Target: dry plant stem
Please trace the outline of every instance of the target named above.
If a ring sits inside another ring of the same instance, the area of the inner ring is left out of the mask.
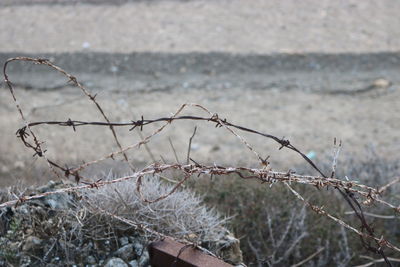
[[[396,219],[396,216],[391,216],[383,215],[375,214],[367,212],[364,212],[364,215],[377,218],[382,219]],[[344,213],[350,215],[356,213],[353,211],[349,211]]]
[[[153,162],[156,162],[157,161],[154,155],[147,144],[148,143],[144,143],[144,146],[146,150]],[[137,131],[138,135],[143,142],[144,138],[144,137],[141,131],[137,130],[136,133]]]
[[[172,138],[168,138],[169,142],[169,143],[174,154],[174,155],[176,162],[180,164],[180,162],[175,148],[171,139]]]
[[[346,228],[354,232],[360,236],[360,237],[368,239],[372,239],[379,243],[381,247],[382,246],[385,246],[394,250],[398,252],[400,252],[400,248],[383,239],[384,238],[378,238],[374,236],[366,234],[360,231],[349,225],[343,221],[335,217],[324,210],[323,207],[318,207],[314,205],[313,205],[306,200],[296,191],[287,183],[285,181],[284,183],[295,196],[302,201],[315,212],[318,214],[325,216]]]
[[[142,191],[141,193],[142,180],[143,176],[139,176],[136,182],[137,190],[142,201],[146,202],[147,203],[153,203],[161,200],[166,198],[170,195],[174,193],[177,189],[183,185],[183,183],[189,179],[191,175],[190,173],[185,173],[185,175],[183,179],[181,181],[177,182],[173,189],[167,194],[161,196],[153,200],[149,200],[143,196]]]
[[[257,265],[258,267],[262,267],[264,262],[265,261],[261,259],[261,256],[260,256],[258,251],[251,242],[252,241],[248,240],[248,244],[251,250],[255,256],[256,257]],[[255,263],[250,263],[250,265],[252,265]]]
[[[296,267],[301,266],[312,259],[313,258],[320,254],[320,253],[326,248],[322,247],[320,248],[316,251],[316,252],[312,254],[308,257],[300,262],[298,262],[298,263],[291,266],[292,267]]]
[[[373,259],[372,257],[364,256],[360,256],[360,258],[364,258],[372,261],[370,262],[365,264],[354,266],[355,267],[367,267],[373,265],[377,264],[375,263],[380,263],[384,261],[384,259]],[[388,260],[395,262],[400,262],[400,259],[396,258],[388,257]]]
[[[334,138],[334,147],[333,154],[332,169],[331,178],[334,178],[335,176],[336,171],[337,163],[339,156],[342,144],[341,140],[340,142],[339,140],[339,145],[336,144],[336,138]]]
[[[154,155],[149,147],[147,143],[142,144],[144,145],[145,149],[154,163],[155,162],[157,161]],[[141,130],[140,129],[136,129],[136,132],[140,138],[141,142],[142,141],[145,139],[143,135]],[[119,149],[122,150],[122,149],[123,148]]]
[[[158,174],[157,173],[157,177],[159,177],[159,178],[164,180],[170,183],[175,184],[179,183],[179,181],[174,180],[162,175]],[[181,184],[181,187],[183,188],[187,187],[183,184]]]
[[[172,237],[161,233],[152,229],[145,225],[136,223],[132,221],[127,219],[111,213],[105,210],[98,207],[91,206],[94,210],[112,217],[120,221],[125,223],[130,226],[134,227],[135,229],[144,231],[158,238],[164,239],[167,238],[195,247],[204,252],[214,257],[218,258],[220,258],[210,251],[196,244],[185,239],[181,239],[175,238]]]
[[[192,141],[196,133],[197,127],[197,125],[194,129],[193,133],[189,140],[187,155],[186,164],[189,164],[190,156]]]

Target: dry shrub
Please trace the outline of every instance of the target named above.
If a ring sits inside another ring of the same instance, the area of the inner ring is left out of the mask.
[[[227,233],[225,226],[226,222],[216,210],[205,206],[201,197],[190,190],[181,189],[177,191],[169,197],[153,203],[147,203],[142,201],[136,189],[135,181],[126,181],[99,188],[98,190],[90,190],[84,192],[85,200],[83,206],[95,211],[98,209],[111,213],[129,220],[139,225],[143,225],[151,229],[166,235],[181,239],[188,238],[199,243],[208,243],[212,244],[223,238]],[[171,191],[173,186],[164,182],[157,177],[147,177],[143,178],[142,190],[142,194],[150,199],[154,199]],[[117,230],[126,230],[128,225],[114,222],[113,228]],[[98,222],[96,226],[99,232],[102,232],[101,228],[107,228],[108,224],[101,225]],[[108,175],[107,179],[113,179],[112,175]],[[99,216],[105,212],[100,211]],[[214,250],[217,248],[209,248]]]
[[[320,249],[325,248],[303,266],[345,266],[366,263],[359,256],[369,254],[361,244],[358,236],[351,233],[346,233],[343,227],[307,209],[301,203],[296,202],[292,194],[282,184],[274,184],[271,189],[269,184],[262,184],[257,181],[242,180],[232,175],[212,180],[204,179],[190,185],[198,191],[205,194],[205,200],[208,205],[213,206],[228,216],[233,216],[229,224],[233,231],[240,239],[245,262],[255,266],[288,266],[300,262]],[[339,159],[338,170],[339,177],[348,177],[378,187],[387,183],[400,172],[400,164],[386,159],[370,149],[366,149],[365,158],[344,155]],[[319,189],[298,185],[291,185],[314,205],[323,206],[332,214],[336,214],[346,221],[354,220],[354,214],[350,214],[351,209],[334,190]],[[368,212],[382,215],[393,216],[393,219],[384,219],[371,217],[367,215],[376,232],[391,237],[394,243],[400,242],[399,219],[393,211],[379,205],[368,208]],[[389,188],[387,193],[389,200],[399,199],[398,185]],[[297,173],[310,173],[310,168],[302,165],[296,167]],[[331,169],[331,158],[327,156],[323,165],[326,170]],[[387,255],[397,257],[396,253],[387,250]]]

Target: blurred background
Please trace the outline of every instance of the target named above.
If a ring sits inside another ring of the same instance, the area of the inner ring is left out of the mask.
[[[334,137],[343,141],[343,153],[352,153],[362,157],[367,145],[385,157],[398,160],[400,119],[399,112],[400,20],[397,15],[400,3],[393,1],[269,1],[217,0],[170,1],[42,0],[3,0],[0,4],[0,57],[2,64],[8,58],[15,56],[45,57],[72,74],[93,93],[113,121],[124,121],[169,116],[184,103],[193,102],[198,103],[232,122],[278,136],[287,138],[318,162],[324,153],[331,153]],[[17,62],[9,66],[9,77],[16,87],[17,97],[29,121],[52,120],[102,120],[95,107],[79,90],[66,83],[66,78],[46,67]],[[257,165],[257,160],[234,136],[204,123],[178,122],[148,144],[148,148],[129,153],[133,162],[141,167],[161,157],[172,162],[176,160],[170,141],[183,162],[194,126],[198,126],[192,149],[192,157],[204,163]],[[22,180],[33,182],[40,178],[49,179],[45,164],[31,155],[16,138],[15,131],[23,125],[8,90],[1,90],[0,105],[1,138],[0,171],[2,184]],[[50,157],[66,164],[74,164],[95,159],[117,149],[110,133],[106,128],[86,127],[74,132],[70,129],[45,125],[38,130]],[[286,170],[303,161],[298,156],[283,150],[278,152],[276,144],[269,140],[245,135],[264,157],[271,155],[272,168]],[[118,129],[124,147],[137,142],[141,135],[123,129]],[[188,109],[189,114],[208,115],[194,109]],[[141,133],[144,137],[154,129],[150,126]]]
[[[385,158],[398,161],[400,120],[399,113],[400,20],[396,14],[400,7],[396,1],[246,1],[236,0],[200,1],[123,1],[5,0],[0,3],[0,62],[14,56],[46,57],[72,74],[96,96],[100,104],[113,121],[124,121],[169,116],[185,103],[198,103],[234,123],[288,139],[317,162],[323,159],[325,153],[331,153],[334,137],[343,141],[343,152],[365,157],[365,147],[371,148]],[[101,121],[100,115],[92,103],[80,91],[66,82],[66,78],[46,67],[17,62],[9,66],[10,79],[16,87],[16,94],[29,121],[74,119],[79,120]],[[192,157],[203,163],[258,165],[257,160],[233,135],[204,123],[178,122],[138,151],[130,152],[131,161],[140,166],[164,159],[170,161],[176,160],[171,144],[184,162],[189,139],[196,125],[198,130],[193,141]],[[49,179],[44,163],[31,155],[16,138],[15,131],[23,125],[8,90],[1,90],[0,122],[1,172],[2,184],[23,180],[33,182],[40,178]],[[105,128],[91,127],[81,128],[75,133],[70,129],[46,125],[38,130],[49,157],[70,165],[95,159],[117,149],[109,131]],[[302,162],[301,158],[291,152],[277,150],[277,145],[269,140],[244,134],[263,157],[271,155],[271,168],[286,170]],[[118,129],[123,146],[131,145],[156,128],[149,126],[141,133]],[[191,108],[186,113],[207,116],[204,112]],[[123,168],[113,162],[112,168]]]
[[[400,5],[397,1],[257,1],[230,0],[206,1],[180,1],[32,0],[3,0],[0,4],[0,62],[14,56],[46,57],[75,76],[93,93],[113,121],[124,121],[169,116],[185,103],[192,102],[202,104],[213,112],[233,122],[281,137],[287,138],[318,162],[324,153],[331,151],[334,137],[343,141],[343,152],[362,156],[367,145],[385,157],[398,159],[400,119],[399,112],[400,21],[397,15]],[[29,121],[52,120],[101,120],[98,111],[78,89],[66,84],[66,78],[46,67],[18,62],[9,67],[10,78],[16,87],[17,97]],[[130,153],[132,161],[142,166],[162,157],[166,160],[176,161],[170,139],[179,157],[185,159],[188,142],[194,127],[199,126],[193,142],[192,157],[204,163],[257,165],[257,160],[235,137],[204,123],[178,122],[148,144],[148,148]],[[22,179],[32,183],[41,178],[48,179],[44,163],[33,157],[16,138],[15,131],[23,125],[8,90],[1,90],[0,122],[1,172],[2,185]],[[71,129],[46,126],[39,129],[39,138],[44,141],[49,156],[65,164],[74,164],[95,159],[117,149],[109,131],[105,128],[88,127],[79,129],[75,134]],[[284,151],[278,153],[277,146],[269,140],[249,136],[249,141],[265,157],[270,155],[273,169],[288,169],[302,161],[298,156]],[[141,136],[126,129],[118,129],[124,147],[137,142]],[[197,110],[189,109],[189,114],[206,115]],[[145,136],[154,129],[149,126],[141,135]]]
[[[307,155],[325,172],[330,173],[334,138],[343,142],[338,164],[338,177],[347,177],[375,187],[381,186],[400,173],[400,126],[400,2],[390,0],[372,1],[282,0],[278,1],[256,0],[151,0],[1,0],[0,5],[0,61],[2,65],[10,57],[23,56],[47,58],[76,77],[96,98],[111,121],[122,122],[169,117],[185,103],[197,103],[233,123],[287,139]],[[188,186],[205,196],[205,202],[231,218],[231,229],[241,241],[245,262],[261,267],[266,258],[272,266],[287,266],[300,261],[316,251],[320,252],[308,266],[345,266],[366,261],[362,257],[364,251],[357,236],[347,235],[343,228],[307,211],[299,202],[286,200],[293,197],[283,188],[277,185],[267,193],[259,184],[229,178],[189,182]],[[192,143],[190,156],[198,163],[232,166],[260,167],[257,158],[234,136],[208,122],[176,121],[144,146],[127,153],[131,163],[139,168],[155,162],[186,162],[189,139],[197,127]],[[104,121],[97,109],[81,91],[70,84],[65,77],[47,67],[24,62],[12,62],[8,68],[9,79],[13,82],[18,101],[28,121],[69,120]],[[43,159],[38,158],[17,139],[15,132],[24,125],[8,90],[3,82],[0,95],[0,185],[41,184],[55,177]],[[100,158],[118,149],[108,128],[88,126],[75,129],[48,125],[34,128],[49,158],[61,165],[71,167]],[[305,166],[302,158],[267,139],[242,134],[263,158],[270,156],[270,167],[276,170],[316,174]],[[332,212],[355,223],[354,217],[345,203],[331,191],[298,188],[300,192],[319,204],[329,206]],[[381,215],[380,220],[373,218],[377,231],[389,237],[394,244],[399,241],[398,215],[381,207],[371,210]],[[145,126],[143,131],[116,128],[123,147],[135,144],[162,124]],[[94,166],[86,172],[93,176],[111,171],[117,174],[124,174],[128,169],[121,157]],[[182,114],[209,117],[207,113],[195,108],[187,108]],[[398,186],[388,192],[388,202],[399,203]],[[269,229],[283,242],[278,247],[265,226],[267,220]],[[394,252],[388,256],[399,257]]]

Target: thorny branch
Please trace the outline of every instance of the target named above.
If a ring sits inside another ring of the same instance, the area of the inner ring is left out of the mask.
[[[380,194],[393,184],[399,182],[398,178],[394,181],[378,189],[370,187],[351,181],[345,181],[334,178],[336,163],[335,161],[331,177],[327,177],[315,164],[311,159],[298,149],[287,139],[281,138],[233,123],[221,118],[204,107],[197,104],[183,104],[173,116],[153,119],[145,119],[142,115],[140,120],[134,120],[130,122],[111,122],[105,114],[99,103],[95,100],[96,96],[91,94],[78,82],[76,78],[46,59],[23,57],[17,57],[6,60],[3,70],[4,78],[25,126],[17,131],[17,136],[23,143],[27,147],[34,151],[34,155],[45,159],[52,170],[56,173],[56,169],[61,170],[66,177],[73,176],[77,183],[83,182],[84,184],[32,196],[21,196],[17,199],[0,204],[0,208],[12,205],[17,205],[24,201],[62,192],[70,192],[85,189],[95,189],[99,187],[129,179],[136,178],[136,187],[143,201],[151,203],[165,198],[172,194],[188,179],[193,175],[224,175],[235,174],[244,179],[258,179],[262,182],[272,184],[278,182],[284,183],[295,196],[317,213],[327,217],[359,235],[364,246],[368,250],[381,255],[387,265],[391,266],[390,262],[383,252],[383,247],[388,247],[400,253],[400,249],[382,237],[378,238],[374,235],[374,231],[365,218],[363,210],[356,196],[364,199],[363,204],[370,204],[377,202],[400,212],[400,208],[386,202],[380,198]],[[214,123],[216,127],[223,127],[238,138],[246,147],[256,155],[263,168],[257,169],[242,167],[205,166],[191,160],[196,164],[174,164],[170,165],[166,164],[162,165],[155,163],[140,171],[135,171],[132,165],[130,165],[135,174],[108,181],[100,181],[92,182],[78,173],[88,166],[120,154],[124,156],[125,161],[129,163],[126,151],[137,148],[146,143],[154,136],[161,132],[168,124],[181,120],[204,121]],[[81,89],[84,94],[94,103],[106,122],[91,122],[75,120],[57,121],[28,122],[16,98],[12,84],[7,74],[7,65],[14,61],[26,61],[48,66],[65,75],[72,84]],[[97,160],[83,164],[74,168],[63,167],[46,157],[46,150],[42,150],[42,144],[33,132],[32,128],[41,125],[71,126],[74,131],[79,127],[88,125],[109,127],[120,150],[111,153]],[[260,156],[248,142],[235,131],[241,131],[265,137],[273,140],[279,144],[279,149],[286,148],[297,153],[318,172],[320,176],[303,176],[288,172],[276,172],[268,167],[268,157],[264,158]],[[360,230],[331,215],[322,208],[312,205],[290,186],[291,182],[315,186],[316,188],[332,187],[339,191],[351,208],[361,224]],[[148,200],[140,192],[142,176],[151,174],[156,175],[169,169],[174,169],[183,172],[184,176],[169,193],[154,200]],[[141,131],[145,125],[161,122],[165,123],[139,142],[130,146],[123,148],[114,129],[116,127],[128,127],[132,130],[138,127]],[[197,108],[207,113],[207,117],[178,115],[187,107]],[[375,242],[376,247],[371,246],[370,241]],[[32,138],[33,142],[28,141]]]

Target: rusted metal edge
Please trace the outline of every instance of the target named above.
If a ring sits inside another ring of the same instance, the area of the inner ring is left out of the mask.
[[[178,242],[171,239],[164,239],[164,240],[151,243],[148,248],[150,257],[150,262],[151,266],[156,267],[168,267],[166,266],[177,267],[230,267],[233,266],[219,259],[204,253],[198,249],[192,247]]]

